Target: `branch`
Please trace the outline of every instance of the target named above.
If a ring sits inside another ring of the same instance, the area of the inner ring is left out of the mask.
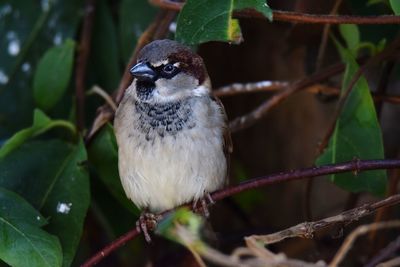
[[[257,188],[264,186],[276,184],[284,182],[314,177],[331,174],[347,172],[352,172],[356,173],[367,170],[385,169],[400,168],[400,160],[394,159],[387,159],[385,160],[357,160],[336,164],[326,165],[318,167],[313,167],[285,172],[266,176],[249,180],[241,183],[235,186],[228,187],[217,191],[211,194],[213,200],[217,201],[244,191]],[[134,239],[138,234],[136,228],[133,229],[113,242],[97,253],[95,255],[82,265],[82,267],[88,267],[93,266],[114,251],[123,245],[128,241]],[[380,208],[385,203],[376,203],[376,208]],[[171,210],[158,214],[161,218]],[[184,206],[192,207],[191,203]]]
[[[305,222],[275,233],[266,235],[252,235],[245,238],[246,242],[261,243],[264,245],[268,245],[280,242],[288,238],[300,237],[303,238],[312,238],[316,232],[337,225],[346,225],[363,217],[371,214],[383,207],[389,207],[400,203],[400,194],[392,196],[371,204],[367,204],[344,212],[324,219],[312,222]],[[396,225],[400,226],[398,221]]]
[[[132,77],[129,70],[136,61],[137,59],[137,55],[141,48],[156,38],[160,39],[164,37],[168,32],[168,28],[170,23],[176,15],[176,13],[172,11],[161,11],[154,20],[143,33],[140,37],[132,54],[132,55],[127,64],[124,71],[123,76],[120,81],[118,88],[115,93],[115,103],[118,104],[121,100],[126,89],[132,81]],[[96,118],[95,118],[90,130],[85,138],[85,142],[89,143],[93,137],[107,122],[111,121],[114,115],[114,111],[107,105],[104,105],[98,108]]]
[[[323,81],[338,73],[342,72],[344,69],[344,64],[336,64],[331,66],[324,70],[316,72],[310,76],[304,78],[292,84],[278,94],[274,95],[254,110],[248,114],[237,118],[230,122],[229,126],[231,131],[235,132],[249,127],[265,116],[271,109],[286,99],[290,96],[312,85]]]
[[[397,52],[400,47],[400,38],[395,39],[385,50],[378,54],[370,58],[365,65],[361,66],[354,75],[348,85],[344,90],[344,92],[338,103],[333,119],[328,130],[320,144],[318,148],[318,154],[321,154],[328,144],[330,138],[334,131],[336,123],[346,102],[347,99],[355,85],[367,68],[380,62],[388,58]]]
[[[214,95],[221,98],[225,97],[238,95],[251,93],[268,92],[275,92],[284,90],[291,85],[289,82],[281,81],[269,81],[261,81],[250,83],[235,83],[221,87],[212,91]],[[331,96],[340,96],[340,88],[325,85],[321,84],[314,84],[304,89],[304,91],[313,94],[319,94]],[[375,92],[371,92],[373,97],[376,102],[386,102],[394,104],[400,104],[400,95],[394,95]]]
[[[371,231],[390,228],[396,228],[400,227],[400,221],[396,220],[397,221],[376,222],[369,225],[362,225],[356,228],[351,234],[347,236],[344,242],[338,251],[329,265],[331,267],[339,266],[339,265],[353,245],[355,241],[359,236],[367,233]],[[400,203],[400,194],[387,198],[384,200],[373,204],[378,204],[385,201],[389,202],[390,205],[384,204],[384,206],[389,206]],[[381,205],[380,204],[379,208],[383,206]]]
[[[339,15],[329,15],[309,14],[287,11],[283,11],[273,10],[273,19],[276,21],[282,21],[296,23],[328,24],[400,24],[400,16],[389,15],[373,16],[361,16]],[[185,3],[183,3],[170,0],[149,0],[150,3],[158,7],[169,10],[180,11]],[[243,18],[248,18],[267,19],[264,15],[254,10],[246,9],[247,10],[236,11],[233,13],[234,17]]]
[[[170,23],[172,22],[176,15],[176,12],[160,11],[154,20],[143,33],[138,40],[135,48],[133,52],[131,57],[128,62],[123,73],[123,76],[118,87],[117,94],[115,98],[117,105],[121,101],[126,88],[129,86],[132,81],[132,76],[128,70],[136,63],[137,59],[138,52],[147,44],[154,40],[163,38],[167,35],[169,28]]]
[[[248,93],[263,92],[270,91],[274,91],[281,90],[289,86],[289,82],[281,81],[258,81],[260,82],[244,83],[235,83],[221,87],[215,90],[213,90],[213,94],[218,97],[232,96],[234,95]]]
[[[85,81],[87,61],[88,59],[91,41],[93,25],[95,13],[95,8],[96,0],[87,0],[85,6],[85,11],[80,41],[79,48],[79,52],[78,57],[76,63],[76,78],[75,82],[76,90],[76,120],[78,130],[81,131],[84,129],[85,125]]]

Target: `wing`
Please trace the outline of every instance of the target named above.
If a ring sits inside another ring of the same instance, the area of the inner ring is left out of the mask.
[[[211,94],[211,99],[219,106],[222,113],[223,114],[225,123],[224,124],[223,134],[224,142],[223,147],[227,165],[226,181],[230,180],[229,179],[230,167],[230,155],[233,151],[233,147],[230,130],[229,129],[228,119],[223,105],[221,101],[216,96],[212,95]]]

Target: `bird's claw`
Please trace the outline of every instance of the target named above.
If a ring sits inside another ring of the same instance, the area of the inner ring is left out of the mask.
[[[208,207],[209,206],[215,204],[215,201],[214,201],[209,193],[205,193],[205,194],[202,198],[198,199],[196,199],[193,203],[192,208],[194,212],[204,215],[207,219],[210,215]]]
[[[146,241],[149,243],[151,242],[151,238],[149,232],[150,231],[154,231],[156,228],[157,224],[160,219],[160,216],[147,212],[143,212],[136,223],[136,228],[139,233],[142,232]]]

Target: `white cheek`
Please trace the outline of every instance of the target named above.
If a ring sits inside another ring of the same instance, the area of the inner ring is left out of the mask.
[[[187,96],[192,95],[194,90],[198,87],[198,81],[193,77],[183,73],[181,73],[170,79],[166,79],[162,78],[158,79],[155,83],[156,85],[156,89],[154,93],[155,98],[160,101],[165,101],[176,100],[183,97]]]

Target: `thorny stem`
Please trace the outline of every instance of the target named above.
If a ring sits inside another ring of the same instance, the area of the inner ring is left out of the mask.
[[[75,82],[76,90],[76,112],[77,126],[79,131],[83,130],[85,126],[85,85],[86,69],[90,48],[91,42],[92,32],[94,21],[96,0],[87,0],[85,6],[85,12],[81,34],[80,42],[78,51],[79,51],[78,57],[76,63],[76,78]]]
[[[212,199],[216,201],[252,189],[259,188],[263,186],[271,185],[289,181],[302,179],[337,173],[349,172],[350,171],[357,173],[367,170],[386,169],[400,168],[400,160],[396,159],[388,159],[384,160],[355,160],[347,162],[303,169],[296,170],[260,177],[243,182],[235,186],[228,187],[217,191],[211,194]],[[135,228],[125,234],[107,246],[97,253],[82,265],[82,267],[88,267],[93,266],[99,262],[105,257],[115,250],[124,245],[128,241],[133,239],[139,234]],[[158,216],[162,217],[170,211],[166,211],[158,215]],[[378,204],[376,208],[384,207],[386,204]],[[186,206],[192,207],[191,203]]]
[[[273,19],[276,21],[282,21],[296,23],[330,24],[400,24],[400,16],[389,15],[373,16],[360,16],[338,15],[324,15],[310,14],[287,11],[283,11],[273,10]],[[182,9],[184,3],[167,0],[149,0],[150,3],[161,8],[178,11]],[[264,15],[254,10],[246,9],[247,10],[236,11],[233,13],[235,17],[266,19]]]

